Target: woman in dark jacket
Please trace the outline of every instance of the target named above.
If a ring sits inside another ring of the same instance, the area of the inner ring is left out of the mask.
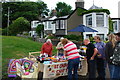
[[[108,63],[108,64],[110,75],[111,80],[113,78],[112,74],[113,76],[113,66],[112,62],[111,57],[113,54],[116,41],[116,36],[114,34],[110,34],[108,37],[109,42],[107,42],[105,48],[106,60]]]

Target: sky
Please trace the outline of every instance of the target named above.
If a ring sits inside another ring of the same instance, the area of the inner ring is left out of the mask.
[[[94,0],[94,4],[99,7],[101,7],[105,9],[109,9],[111,13],[110,16],[112,18],[118,18],[118,3],[120,0]],[[48,8],[48,9],[52,10],[50,9],[55,9],[56,5],[56,3],[61,2],[65,2],[65,3],[70,5],[71,6],[72,6],[73,11],[75,8],[75,4],[76,0],[41,0],[43,1],[47,4]],[[93,4],[93,0],[84,0],[85,4],[84,5],[85,9],[89,9]],[[37,0],[32,0],[35,1]]]

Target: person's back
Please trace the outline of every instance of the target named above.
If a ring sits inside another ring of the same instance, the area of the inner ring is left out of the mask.
[[[68,58],[69,59],[73,59],[81,56],[79,54],[77,48],[77,46],[72,42],[67,43],[64,47],[66,52],[67,52]]]

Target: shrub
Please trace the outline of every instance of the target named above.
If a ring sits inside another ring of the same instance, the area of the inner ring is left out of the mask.
[[[64,38],[66,38],[70,40],[82,41],[83,39],[81,35],[76,35],[70,34],[72,35],[65,35]]]

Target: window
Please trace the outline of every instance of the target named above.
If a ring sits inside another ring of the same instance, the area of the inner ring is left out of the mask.
[[[117,21],[114,21],[113,26],[114,26],[114,30],[117,30]]]
[[[57,20],[55,25],[57,30],[58,28],[59,30],[59,21]]]
[[[101,39],[104,40],[104,34],[98,34],[96,35],[100,36]]]
[[[48,29],[51,29],[51,21],[49,21],[48,24]]]
[[[65,21],[64,20],[60,20],[60,29],[64,29],[65,23],[64,24]]]
[[[47,20],[45,23],[45,29],[47,29]]]
[[[92,37],[92,34],[86,34],[86,38],[90,39],[88,38]]]
[[[37,27],[38,26],[38,22],[34,22],[34,27]]]
[[[92,27],[92,15],[88,15],[87,17],[86,15],[86,26],[91,27]]]
[[[96,17],[96,23],[97,27],[103,27],[104,25],[104,15],[102,14],[97,14]]]

